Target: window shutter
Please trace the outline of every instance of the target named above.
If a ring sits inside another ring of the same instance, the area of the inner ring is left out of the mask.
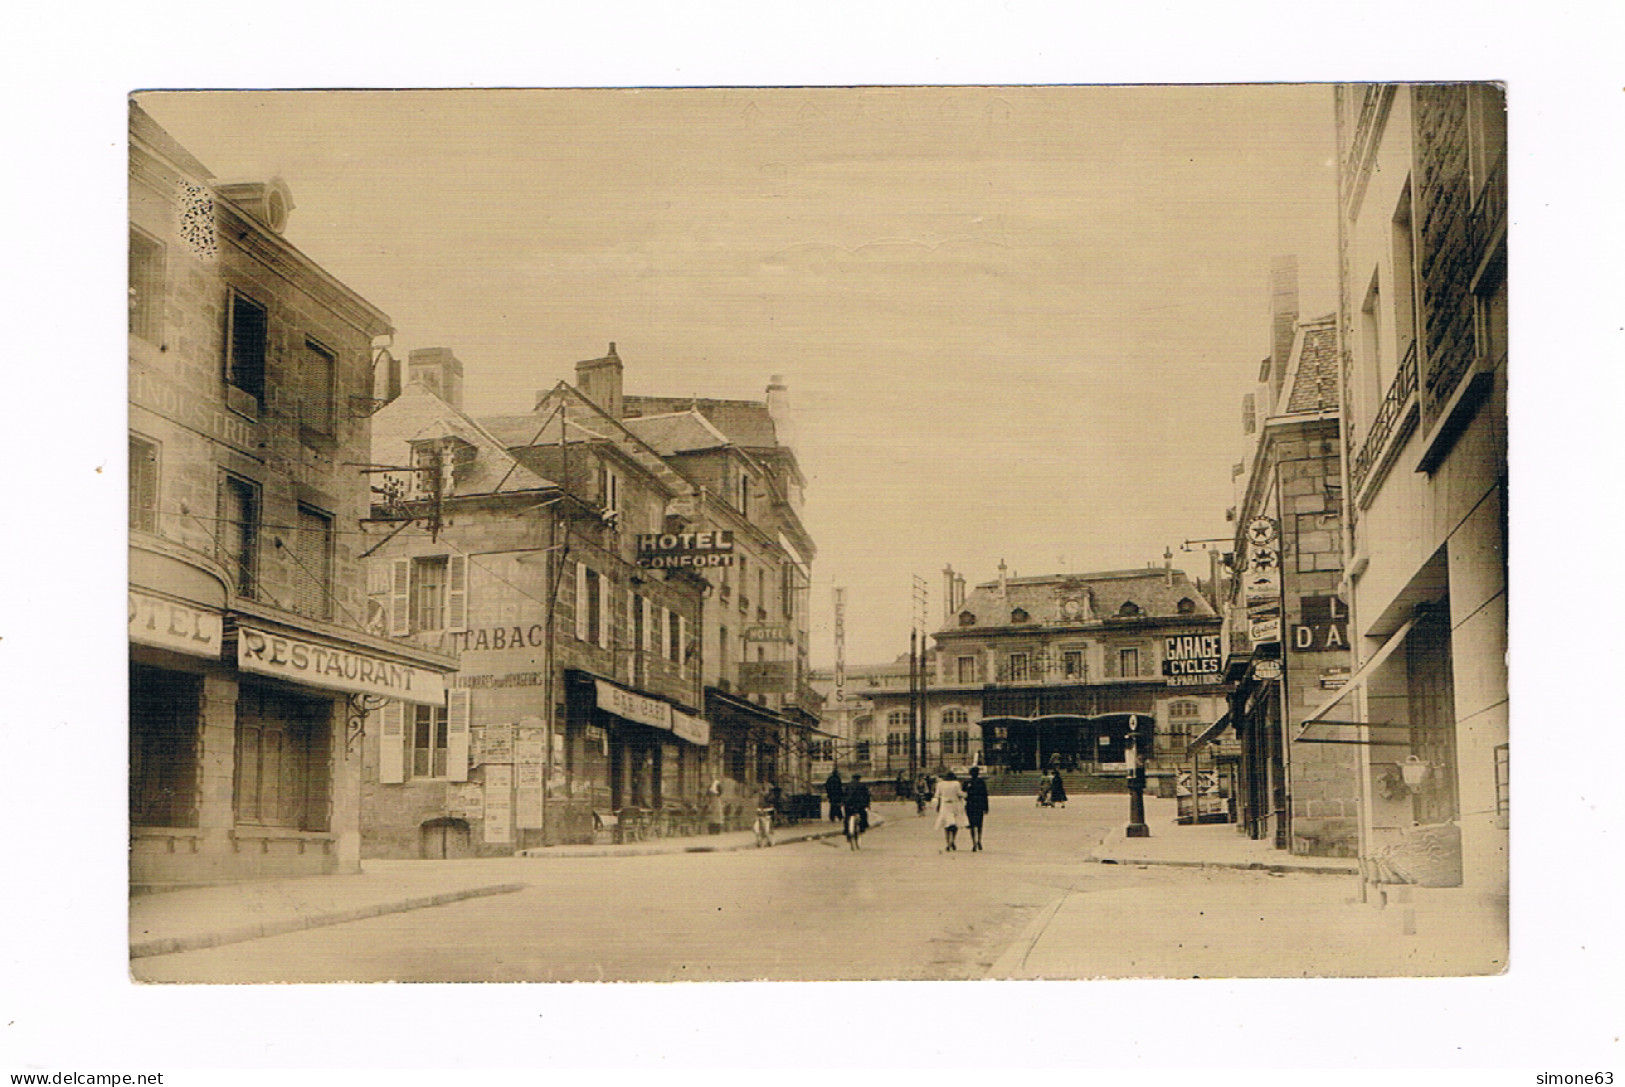
[[[448,582],[446,612],[447,632],[459,633],[468,630],[468,600],[469,592],[467,555],[448,555]]]
[[[390,622],[390,635],[395,636],[405,636],[411,634],[410,611],[410,585],[411,559],[394,559],[392,565],[389,606]]]
[[[609,648],[613,613],[612,608],[610,579],[601,572],[598,580],[599,612],[600,616],[598,644],[600,648]]]
[[[466,781],[468,776],[471,703],[472,690],[455,688],[448,691],[447,730],[447,780],[455,782]]]
[[[686,670],[690,657],[686,616],[679,615],[677,619],[679,636],[678,641],[678,662],[684,666]]]
[[[387,784],[402,783],[404,779],[404,703],[392,699],[382,707],[380,720],[379,781]]]
[[[575,635],[578,640],[585,641],[589,639],[590,623],[587,569],[584,563],[576,562],[575,567]]]

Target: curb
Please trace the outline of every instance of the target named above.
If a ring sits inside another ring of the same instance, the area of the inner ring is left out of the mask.
[[[391,914],[442,905],[471,898],[518,892],[528,885],[521,883],[506,883],[445,892],[302,917],[298,917],[189,936],[164,938],[130,943],[129,958],[134,959],[204,949]]]
[[[1183,860],[1118,858],[1091,855],[1088,860],[1097,864],[1127,866],[1155,866],[1260,871],[1278,874],[1296,873],[1322,875],[1358,875],[1358,869],[1353,867],[1305,864],[1301,865],[1254,862],[1189,861]]]
[[[670,856],[747,851],[758,849],[753,840],[730,845],[688,845],[680,849],[618,846],[607,846],[589,851],[566,853],[556,852],[547,847],[524,851],[514,856],[525,860],[544,859],[564,860],[577,859],[652,856]],[[826,830],[776,841],[773,847],[844,836],[844,830]],[[890,820],[882,820],[871,823],[870,831],[884,827]]]

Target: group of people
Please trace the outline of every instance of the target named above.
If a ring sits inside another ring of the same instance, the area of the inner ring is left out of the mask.
[[[969,780],[962,785],[954,771],[947,771],[932,787],[923,774],[918,782],[929,791],[929,801],[936,806],[936,827],[945,833],[944,852],[957,851],[957,832],[962,827],[969,828],[972,851],[982,851],[982,830],[989,803],[986,781],[980,776],[980,767],[974,766],[969,769]],[[824,784],[831,822],[846,821],[846,834],[850,848],[859,849],[859,838],[868,825],[867,813],[872,799],[868,787],[861,779],[861,774],[853,773],[849,781],[843,781],[838,769],[832,771]],[[920,798],[919,805],[922,810],[925,800]]]

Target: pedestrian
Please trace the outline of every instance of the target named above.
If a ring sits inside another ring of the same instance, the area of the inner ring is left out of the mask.
[[[930,783],[926,775],[922,773],[917,778],[914,784],[914,794],[917,814],[923,814],[924,806],[932,799],[932,791]]]
[[[986,782],[980,775],[980,767],[972,765],[969,770],[969,779],[965,786],[965,813],[972,841],[972,851],[982,851],[982,837],[984,816],[989,809],[989,796]]]
[[[833,768],[824,785],[829,807],[829,817],[830,821],[840,822],[842,818],[843,789],[843,782],[837,768]]]
[[[1058,805],[1064,807],[1067,799],[1066,791],[1060,769],[1052,769],[1050,777],[1049,800],[1050,805]]]
[[[758,799],[754,827],[755,843],[758,848],[773,846],[773,827],[775,812],[782,795],[777,785],[773,784],[764,790]]]
[[[714,779],[708,789],[706,796],[708,832],[713,835],[722,833],[725,828],[726,814],[725,802],[723,785],[721,779]]]
[[[868,787],[861,781],[861,774],[854,772],[843,793],[843,806],[845,813],[845,833],[851,850],[860,849],[859,838],[868,826],[867,816],[871,798]]]
[[[935,790],[935,802],[937,813],[936,826],[945,832],[945,852],[957,850],[957,832],[960,826],[966,825],[965,793],[954,772],[950,770],[944,773]]]

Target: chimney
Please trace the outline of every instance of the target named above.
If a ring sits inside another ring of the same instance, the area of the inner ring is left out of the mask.
[[[793,446],[792,426],[787,388],[783,375],[773,375],[767,387],[765,401],[767,411],[774,425],[776,441],[781,446]]]
[[[954,609],[955,615],[963,608],[966,598],[966,580],[963,574],[956,574],[954,580]]]
[[[421,384],[460,412],[463,406],[463,366],[450,349],[441,347],[411,350],[408,357],[408,382]]]
[[[1001,558],[998,568],[999,573],[998,582],[998,593],[1001,599],[1007,599],[1007,567],[1005,561]]]
[[[597,359],[581,361],[575,364],[577,389],[609,416],[619,419],[623,414],[623,365],[616,352],[615,342],[610,342],[607,355]]]
[[[952,626],[956,612],[955,589],[955,576],[950,563],[943,569],[944,583],[943,601],[944,613],[944,626]]]
[[[1174,577],[1172,565],[1172,557],[1171,546],[1165,549],[1165,582],[1168,587],[1172,587],[1174,583]]]

